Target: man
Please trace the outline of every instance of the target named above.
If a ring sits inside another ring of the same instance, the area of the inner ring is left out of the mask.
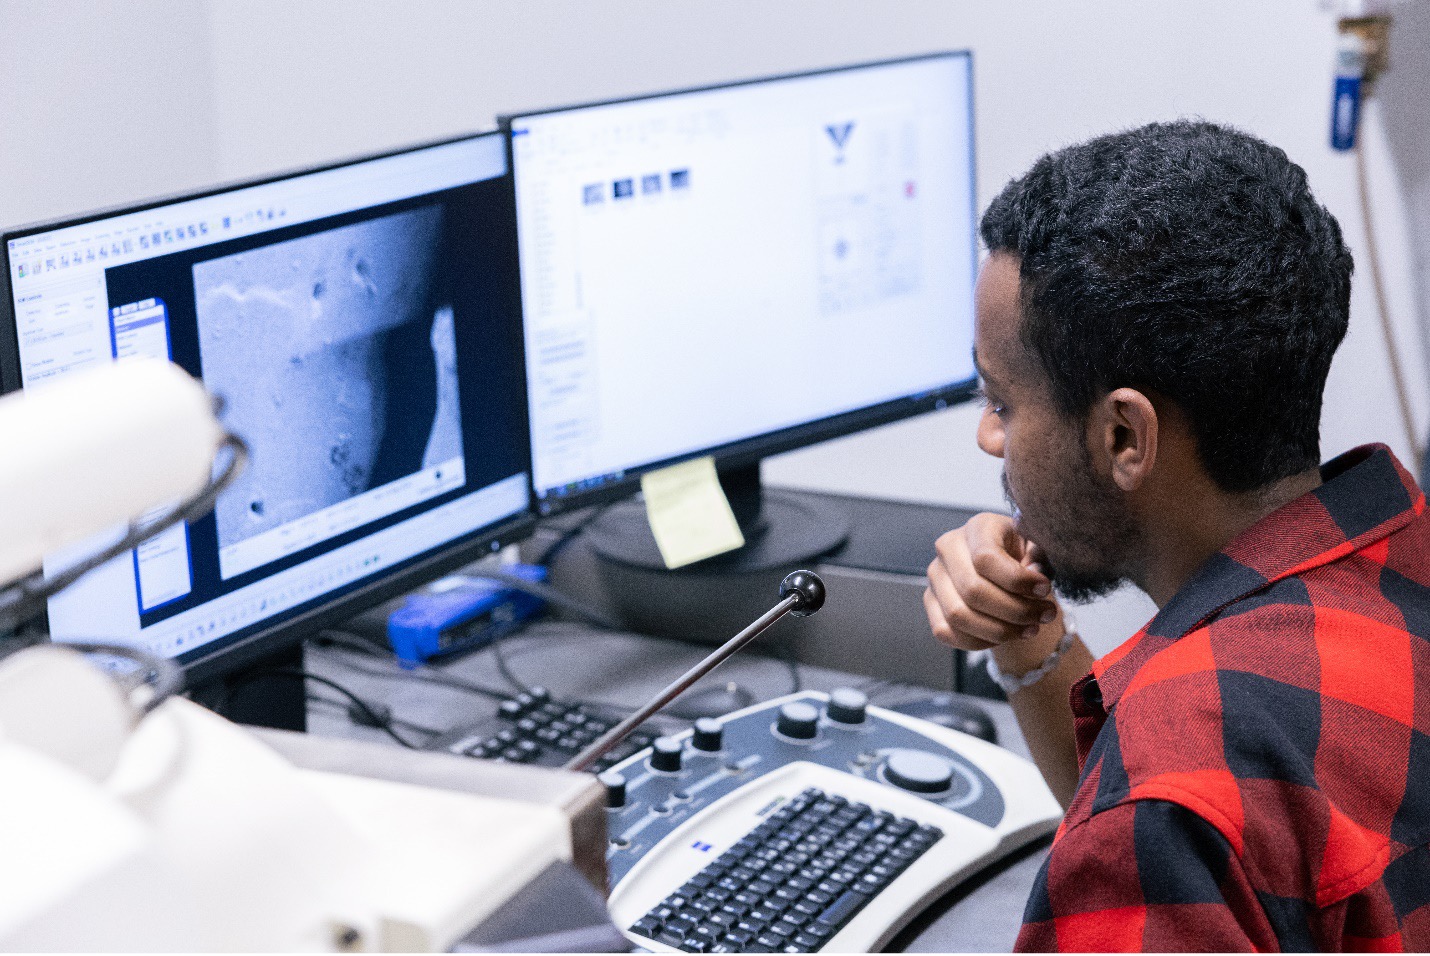
[[[964,650],[988,649],[1036,760],[1067,812],[1027,907],[1018,944],[1024,950],[1424,950],[1430,947],[1430,528],[1422,492],[1385,447],[1366,446],[1319,467],[1318,424],[1326,373],[1347,326],[1352,263],[1335,220],[1310,194],[1303,171],[1274,146],[1210,123],[1177,121],[1104,137],[1044,157],[994,201],[980,224],[990,255],[978,280],[976,357],[988,401],[977,434],[981,449],[1005,460],[1004,482],[1016,517],[981,514],[939,540],[924,600],[936,638]],[[1073,601],[1104,593],[1127,580],[1147,591],[1160,611],[1142,631],[1097,663],[1065,626],[1052,590]]]

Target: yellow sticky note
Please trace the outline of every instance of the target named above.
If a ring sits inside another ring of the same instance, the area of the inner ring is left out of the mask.
[[[641,481],[649,524],[666,566],[673,569],[742,547],[744,539],[718,478],[713,458],[706,456],[644,474]]]

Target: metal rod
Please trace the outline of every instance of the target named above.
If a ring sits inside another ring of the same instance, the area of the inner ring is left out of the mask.
[[[563,769],[574,771],[584,771],[616,746],[637,727],[721,663],[741,649],[804,600],[799,593],[791,593],[749,626],[670,684],[652,700],[597,739],[568,762]]]

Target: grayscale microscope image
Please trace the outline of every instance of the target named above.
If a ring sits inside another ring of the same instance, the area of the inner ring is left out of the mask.
[[[195,264],[193,271],[204,382],[225,401],[223,420],[252,446],[251,466],[218,501],[215,511],[221,549],[463,454],[452,307],[438,291],[443,210],[432,205]]]

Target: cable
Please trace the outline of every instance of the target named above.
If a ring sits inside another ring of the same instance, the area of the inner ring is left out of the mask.
[[[535,564],[549,567],[557,555],[597,520],[617,502],[613,501],[597,507],[571,527],[566,530],[534,560]]]
[[[621,630],[620,625],[603,612],[571,597],[547,584],[530,580],[498,568],[475,568],[471,573],[472,577],[489,579],[544,600],[549,604],[567,611],[603,629],[615,631]]]
[[[496,639],[488,647],[493,655],[494,662],[503,678],[520,693],[530,695],[532,688],[516,676],[510,667],[506,659],[501,639]]]
[[[184,690],[184,674],[181,668],[171,660],[160,657],[135,646],[101,641],[67,641],[54,645],[85,654],[100,654],[125,660],[134,666],[121,674],[90,661],[119,684],[132,704],[143,714],[151,712],[166,700]],[[5,644],[0,652],[0,660],[21,650],[48,642],[43,635],[37,634]]]
[[[219,447],[229,449],[230,459],[223,473],[190,499],[182,503],[154,522],[140,527],[132,526],[120,541],[47,580],[42,570],[0,591],[0,634],[9,634],[43,611],[48,598],[69,586],[89,572],[160,534],[179,523],[196,521],[212,510],[220,494],[229,487],[246,466],[250,451],[243,440],[231,433],[225,435]]]
[[[421,665],[411,668],[365,667],[356,662],[340,656],[326,656],[325,659],[334,661],[352,670],[371,676],[395,680],[416,680],[480,695],[487,698],[500,701],[511,699],[510,694],[450,676],[427,665]],[[384,654],[377,652],[376,646],[345,632],[326,630],[319,633],[319,640],[333,645],[353,649],[370,657],[392,661],[391,651]]]
[[[1408,389],[1395,336],[1382,274],[1369,192],[1368,176],[1363,146],[1365,136],[1360,136],[1353,149],[1360,205],[1365,229],[1367,258],[1377,308],[1386,345],[1390,372],[1402,416],[1407,440],[1414,459],[1409,469],[1419,478],[1424,449],[1417,433]]]
[[[803,689],[803,678],[797,654],[793,644],[789,642],[778,642],[775,647],[776,650],[789,673],[791,684],[787,694],[800,693]]]
[[[441,736],[447,732],[433,728],[391,715],[388,708],[370,704],[374,710],[379,712],[392,726],[398,726],[433,737]],[[334,699],[314,692],[310,692],[305,695],[305,699],[310,703],[322,704],[340,710],[352,720],[356,708],[351,703]]]
[[[384,717],[365,701],[347,688],[328,678],[296,667],[276,667],[258,670],[244,676],[231,686],[219,709],[225,708],[233,693],[242,687],[266,677],[288,677],[306,681],[313,681],[333,689],[348,699],[373,726],[381,730],[404,748],[416,750],[424,749],[419,745],[411,742],[396,732],[390,719]]]

